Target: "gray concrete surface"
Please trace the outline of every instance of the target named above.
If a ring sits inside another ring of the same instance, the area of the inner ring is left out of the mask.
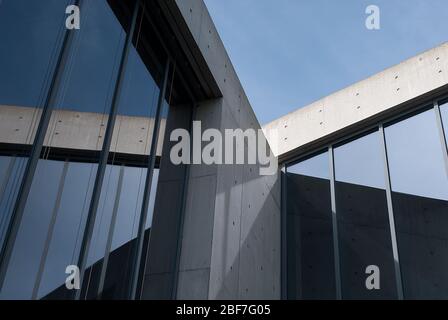
[[[271,130],[278,130],[278,139],[274,141],[270,140],[269,142],[275,154],[281,156],[288,152],[306,145],[323,137],[331,135],[343,129],[394,108],[406,102],[442,87],[448,84],[448,42],[409,59],[401,63],[317,101],[309,105],[288,114],[263,126],[265,133]]]
[[[191,165],[188,194],[183,234],[178,293],[177,298],[242,299],[280,299],[280,193],[279,174],[268,176],[259,176],[259,165],[223,165],[217,166]],[[205,5],[202,0],[175,0],[223,95],[223,98],[202,102],[198,106],[195,119],[202,121],[203,130],[209,128],[227,129],[240,128],[261,128]],[[212,201],[206,199],[210,194]]]

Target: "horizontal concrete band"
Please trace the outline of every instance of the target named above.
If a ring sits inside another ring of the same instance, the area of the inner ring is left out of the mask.
[[[284,155],[324,137],[330,136],[343,129],[365,121],[380,114],[391,110],[400,105],[443,87],[448,84],[448,42],[407,60],[399,64],[315,102],[307,106],[292,112],[264,126],[263,128],[274,154],[280,158]],[[277,130],[277,138],[273,140],[274,135],[268,133],[272,130]]]

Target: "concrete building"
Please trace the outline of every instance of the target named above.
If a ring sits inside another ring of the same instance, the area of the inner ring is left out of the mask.
[[[448,44],[441,45],[267,124],[264,128],[265,132],[275,129],[278,133],[278,139],[269,141],[284,168],[285,178],[282,185],[283,203],[283,227],[284,235],[282,245],[284,256],[283,278],[285,299],[447,299],[448,283],[445,271],[448,266],[448,238],[446,214],[448,207],[448,155],[447,151],[448,117]],[[372,286],[372,272],[378,275],[378,288]]]
[[[192,120],[201,121],[203,129],[261,129],[203,1],[170,0],[124,1],[89,0],[75,1],[46,0],[38,2],[5,0],[0,5],[0,39],[2,46],[0,57],[0,158],[1,240],[2,246],[0,281],[2,299],[177,299],[280,299],[280,192],[279,175],[259,176],[259,165],[173,165],[170,160],[170,133],[177,128],[191,129]],[[81,14],[80,30],[66,30],[66,7],[70,4],[79,5]],[[71,265],[80,267],[81,290],[67,290],[66,285],[66,267]]]
[[[271,130],[278,132],[278,139],[268,141],[282,170],[273,175],[260,175],[261,164],[173,164],[170,157],[172,131],[182,128],[193,134],[192,121],[201,121],[202,129],[261,129],[203,0],[44,0],[40,1],[4,0],[0,3],[0,224],[0,299],[256,299],[447,298],[448,237],[446,225],[448,156],[446,143],[448,80],[448,45],[440,46],[264,126],[267,138]],[[80,7],[81,19],[80,29],[66,29],[66,6],[74,4]],[[380,289],[365,287],[370,265],[382,275]],[[239,142],[247,148],[249,141]]]

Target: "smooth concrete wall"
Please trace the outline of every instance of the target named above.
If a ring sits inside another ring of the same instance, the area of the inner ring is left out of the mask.
[[[170,141],[169,137],[172,130],[179,128],[188,129],[190,125],[191,113],[191,106],[177,106],[171,108],[168,116],[164,142],[164,151],[161,158],[158,184],[153,217],[152,226],[150,233],[149,248],[146,259],[142,292],[141,299],[172,299],[175,288],[175,282],[178,275],[176,267],[176,258],[178,254],[178,248],[182,233],[180,231],[184,200],[183,196],[184,190],[184,184],[187,165],[173,165],[170,160],[169,151],[175,143]]]
[[[187,198],[183,225],[177,295],[178,299],[280,299],[280,188],[278,172],[271,176],[259,176],[259,164],[254,165],[190,165]],[[221,98],[200,102],[195,111],[194,119],[202,122],[202,129],[213,128],[221,130],[239,128],[244,130],[249,128],[260,129],[260,125],[252,109],[205,5],[202,0],[175,0],[189,28],[223,95]]]
[[[184,216],[177,294],[178,299],[280,299],[280,187],[277,174],[270,176],[259,176],[259,164],[249,165],[191,165],[189,171],[188,191]],[[195,120],[201,121],[203,130],[208,128],[231,129],[246,127],[246,115],[235,119],[224,98],[201,103],[196,110]]]
[[[448,84],[448,42],[403,62],[386,70],[315,102],[305,107],[290,113],[264,126],[264,131],[277,130],[279,139],[269,141],[274,153],[279,156],[337,132],[347,127],[375,116],[379,114]]]

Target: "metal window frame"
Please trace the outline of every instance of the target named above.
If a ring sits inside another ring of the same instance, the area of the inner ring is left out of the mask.
[[[393,256],[394,262],[394,267],[396,287],[397,296],[398,300],[404,300],[401,269],[398,249],[396,229],[393,207],[392,193],[389,164],[387,150],[386,138],[384,129],[383,124],[379,124],[379,129],[381,144],[385,182],[389,224],[392,249]]]
[[[100,299],[102,298],[106,276],[109,258],[110,256],[113,238],[115,233],[115,229],[117,218],[119,205],[121,197],[122,190],[125,170],[124,164],[120,165],[118,180],[114,198],[114,205],[112,211],[111,221],[109,225],[109,229],[104,254],[100,276],[97,294],[97,298]]]
[[[448,179],[448,149],[447,138],[445,134],[444,128],[447,124],[444,125],[439,104],[439,101],[444,99],[437,99],[434,103],[434,111],[436,116],[436,120],[439,132],[440,139],[442,150],[444,151],[443,154],[445,166],[446,173]]]
[[[159,93],[158,101],[155,118],[151,146],[151,150],[148,162],[148,165],[141,210],[136,244],[133,251],[131,266],[131,285],[129,295],[130,300],[135,300],[137,292],[141,263],[146,225],[150,197],[152,186],[153,174],[155,166],[156,157],[162,113],[164,105],[171,63],[170,57],[167,57],[164,73],[163,83]]]
[[[46,99],[31,150],[29,159],[20,186],[13,213],[10,220],[1,252],[0,259],[0,289],[5,279],[18,230],[22,219],[23,213],[37,166],[41,156],[45,136],[48,130],[51,115],[54,108],[54,100],[57,96],[68,60],[72,52],[71,48],[75,32],[65,29],[60,51],[52,73],[51,83],[48,87]],[[134,37],[141,0],[135,0],[135,6],[126,40],[121,55],[121,59],[116,79],[111,107],[102,149],[100,155],[95,182],[93,188],[89,209],[78,260],[81,285],[83,280],[86,269],[87,258],[94,225],[106,167],[108,163],[110,152],[110,146],[116,118],[119,99],[122,88],[130,47]],[[138,248],[143,246],[144,230],[153,174],[157,159],[156,155],[161,116],[155,124],[152,146],[152,150],[148,159],[148,171],[144,197],[142,209],[143,216],[140,220],[138,241],[142,241]],[[133,280],[131,297],[135,299],[138,282],[139,269],[142,250],[140,248],[134,258],[136,260],[134,274],[137,280]],[[165,70],[168,78],[168,74],[172,60],[172,56],[164,43],[162,38],[155,28],[157,35],[167,56],[167,65]],[[159,101],[157,110],[161,113],[166,92],[168,80],[164,81],[163,88],[160,89]],[[190,98],[194,101],[193,95],[182,74],[178,74]],[[77,290],[71,297],[77,299],[81,298],[82,290]],[[71,3],[80,7],[85,0],[72,0]],[[147,17],[145,9],[142,14]],[[153,22],[149,21],[153,27]]]
[[[335,269],[337,294],[338,299],[342,299],[341,285],[340,280],[340,261],[338,244],[337,239],[337,212],[335,196],[335,185],[334,148],[362,136],[367,134],[371,131],[379,131],[381,139],[382,152],[386,189],[386,196],[388,211],[389,227],[394,263],[394,268],[397,296],[398,300],[404,300],[404,290],[399,255],[393,206],[390,172],[387,151],[386,138],[384,128],[423,112],[433,110],[435,114],[444,161],[446,173],[448,178],[448,137],[446,137],[439,102],[448,98],[448,94],[444,94],[412,108],[388,118],[382,120],[372,125],[359,129],[344,137],[335,140],[322,146],[318,146],[312,150],[296,157],[291,157],[282,164],[287,168],[308,159],[320,151],[328,150],[329,154],[330,170],[331,196],[333,224],[333,239],[335,251]],[[286,189],[282,189],[282,194],[286,193]],[[282,272],[287,272],[287,270],[282,270]],[[282,184],[282,187],[287,186]]]
[[[281,248],[281,300],[288,300],[288,265],[287,254],[288,250],[287,225],[287,214],[288,216],[287,207],[287,167],[283,165],[280,172],[281,186],[281,190],[286,190],[281,192]]]
[[[329,146],[328,151],[329,158],[330,180],[331,209],[332,217],[332,227],[334,262],[335,281],[336,293],[336,300],[342,300],[341,274],[340,269],[340,261],[338,229],[337,212],[336,197],[335,178],[334,155],[334,151],[333,146]]]
[[[104,178],[109,156],[110,149],[112,141],[112,137],[115,125],[121,93],[123,86],[130,50],[136,27],[138,14],[140,6],[140,0],[136,0],[133,11],[129,29],[126,35],[126,39],[121,56],[120,63],[114,89],[111,107],[104,137],[103,144],[98,166],[94,185],[91,198],[89,210],[84,230],[83,238],[78,258],[78,265],[80,272],[80,283],[83,284],[84,275],[86,270],[87,260],[89,249],[93,234],[97,211],[99,203]],[[81,299],[81,294],[82,290],[77,290],[75,294],[75,300]],[[87,297],[87,289],[86,294]]]
[[[42,108],[42,112],[37,129],[30,154],[27,162],[14,207],[8,226],[0,254],[0,288],[2,288],[5,280],[15,242],[23,216],[25,207],[43,147],[44,140],[48,129],[53,109],[54,109],[54,104],[64,71],[64,67],[71,52],[71,46],[73,42],[74,33],[65,28],[63,39],[60,48],[59,54],[52,73],[51,80],[46,93],[45,101]],[[71,3],[81,7],[83,0],[75,0]]]

